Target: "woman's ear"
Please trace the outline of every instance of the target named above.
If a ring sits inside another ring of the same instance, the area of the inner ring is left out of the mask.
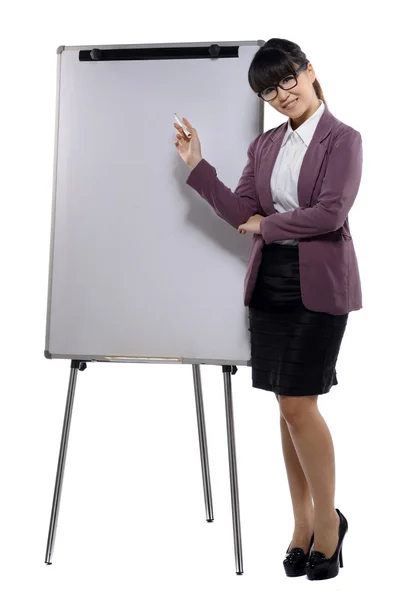
[[[315,72],[311,63],[308,63],[307,67],[307,71],[310,78],[310,82],[312,83],[315,81],[316,77],[316,76]]]

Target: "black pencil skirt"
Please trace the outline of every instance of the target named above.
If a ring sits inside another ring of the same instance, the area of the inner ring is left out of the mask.
[[[348,314],[340,315],[312,311],[306,308],[301,300],[298,246],[273,243],[263,246],[261,263],[255,287],[249,305],[249,316],[251,347],[252,386],[279,394],[293,396],[318,395],[327,393],[333,385],[338,385],[336,364],[341,343],[347,323]]]

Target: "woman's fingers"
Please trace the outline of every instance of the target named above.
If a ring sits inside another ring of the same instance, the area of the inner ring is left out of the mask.
[[[182,127],[175,123],[174,124],[175,128],[180,132],[181,136],[187,137]]]

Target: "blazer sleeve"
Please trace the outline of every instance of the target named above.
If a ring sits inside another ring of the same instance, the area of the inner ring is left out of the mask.
[[[301,238],[318,235],[339,229],[345,221],[357,195],[361,180],[363,155],[361,134],[356,130],[352,129],[338,137],[330,153],[326,171],[317,203],[311,207],[301,207],[282,213],[278,213],[264,217],[260,223],[261,234],[267,244],[286,239]]]
[[[259,205],[256,193],[255,185],[254,166],[254,153],[256,144],[259,138],[263,134],[259,134],[250,144],[247,151],[248,160],[243,170],[236,189],[232,192],[217,176],[216,170],[208,161],[203,158],[191,171],[186,181],[187,184],[198,192],[210,205],[218,216],[223,219],[233,227],[237,229],[242,224],[246,222],[252,216],[259,213]]]

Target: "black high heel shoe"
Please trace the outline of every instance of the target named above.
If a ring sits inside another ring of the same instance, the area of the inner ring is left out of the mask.
[[[306,555],[302,549],[298,547],[293,548],[289,551],[290,543],[286,552],[286,557],[283,562],[284,567],[287,576],[292,577],[300,576],[306,574],[306,564],[309,559],[310,552],[314,539],[314,533],[312,535],[310,543],[309,548]]]
[[[332,578],[338,575],[339,571],[339,566],[343,568],[342,548],[343,540],[345,535],[348,530],[348,522],[342,513],[336,507],[336,511],[340,517],[339,532],[339,538],[337,547],[333,555],[328,559],[324,553],[317,551],[311,551],[309,560],[306,565],[306,572],[308,579],[317,580]]]

